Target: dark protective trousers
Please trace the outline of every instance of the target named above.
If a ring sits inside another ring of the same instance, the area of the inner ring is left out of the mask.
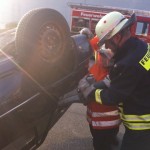
[[[150,130],[130,130],[126,128],[126,129],[123,139],[121,147],[121,150],[150,150]]]
[[[117,138],[117,134],[119,130],[119,127],[114,129],[107,129],[103,130],[93,129],[92,126],[90,126],[90,130],[93,138],[93,144],[94,150],[112,150],[112,146],[115,145],[119,144],[118,143]]]

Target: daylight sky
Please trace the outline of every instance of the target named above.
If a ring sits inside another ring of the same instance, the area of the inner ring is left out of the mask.
[[[79,3],[94,5],[111,6],[118,7],[131,8],[138,9],[149,10],[150,12],[150,0],[0,0],[0,23],[2,23],[19,20],[23,14],[32,9],[39,7],[47,7],[55,9],[59,11],[64,15],[67,20],[68,21],[70,17],[69,7],[67,5],[68,2]]]

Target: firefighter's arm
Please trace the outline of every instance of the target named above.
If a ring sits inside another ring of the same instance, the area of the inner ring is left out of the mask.
[[[118,70],[117,74],[115,74],[115,78],[112,80],[111,81],[110,87],[106,89],[96,89],[94,95],[95,93],[95,98],[98,103],[108,105],[115,105],[121,102],[124,102],[128,100],[137,89],[138,84],[143,80],[143,70],[137,67],[133,66],[127,67],[125,65],[125,67],[121,65],[121,66],[116,67],[118,68],[116,71]]]
[[[79,91],[80,91],[84,98],[84,104],[86,104],[92,100],[95,100],[95,95],[97,94],[95,94],[98,90],[101,91],[98,89],[105,89],[109,87],[110,86],[110,82],[109,84],[110,80],[109,77],[107,77],[103,80],[98,82],[90,83],[88,79],[86,78],[88,77],[84,77],[84,78],[80,80],[78,87]]]
[[[63,107],[64,106],[69,105],[73,103],[84,103],[82,104],[87,105],[91,100],[95,100],[95,93],[97,90],[95,89],[103,89],[107,88],[110,84],[108,84],[109,81],[110,83],[110,81],[107,76],[104,80],[103,80],[99,82],[96,83],[96,82],[93,75],[89,74],[90,75],[86,75],[83,79],[80,80],[78,87],[78,89],[76,89],[70,92],[65,95],[63,96],[65,97],[60,98],[60,100],[58,104],[58,105]],[[106,83],[107,82],[107,85]]]
[[[94,97],[95,95],[95,101],[100,104],[109,105],[116,105],[120,103],[122,99],[120,97],[120,100],[117,99],[115,94],[116,94],[114,90],[114,92],[110,91],[110,88],[106,89],[96,89],[94,95],[95,93]]]

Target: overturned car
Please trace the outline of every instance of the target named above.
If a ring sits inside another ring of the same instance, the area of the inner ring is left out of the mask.
[[[92,51],[90,45],[86,36],[80,34],[71,36],[69,27],[64,17],[60,13],[55,10],[46,8],[42,8],[38,9],[32,10],[21,19],[16,29],[0,34],[0,47],[1,45],[0,54],[0,134],[0,149],[8,150],[13,149],[35,149],[41,145],[45,139],[48,132],[69,107],[70,105],[59,107],[58,103],[63,95],[76,88],[80,79],[87,73],[88,69],[89,58]]]

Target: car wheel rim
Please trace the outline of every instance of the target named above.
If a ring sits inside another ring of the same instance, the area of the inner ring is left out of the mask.
[[[63,54],[63,42],[61,33],[57,27],[53,24],[49,23],[50,24],[45,24],[41,29],[39,43],[38,45],[39,49],[39,54],[42,59],[43,60],[47,62],[56,62]]]

